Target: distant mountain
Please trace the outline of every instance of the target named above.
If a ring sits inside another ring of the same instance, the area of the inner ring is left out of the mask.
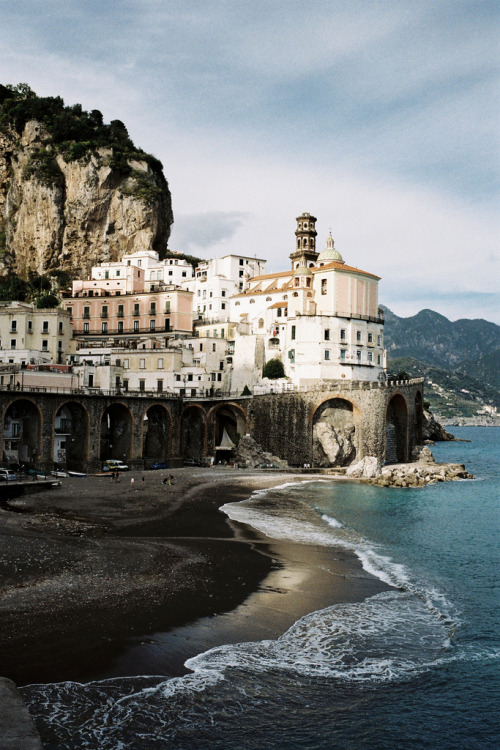
[[[469,417],[487,412],[490,407],[500,407],[500,326],[488,321],[464,319],[453,322],[432,310],[426,309],[409,318],[400,318],[387,308],[384,308],[385,326],[385,343],[388,354],[388,371],[396,373],[402,369],[413,375],[423,375],[426,379],[426,396],[435,412],[447,417],[464,416]]]
[[[385,343],[390,359],[409,356],[438,367],[455,367],[466,360],[476,363],[484,356],[500,350],[500,326],[488,321],[480,319],[473,320],[463,319],[452,322],[442,315],[429,309],[424,309],[412,317],[400,318],[387,308],[384,308],[385,326]]]

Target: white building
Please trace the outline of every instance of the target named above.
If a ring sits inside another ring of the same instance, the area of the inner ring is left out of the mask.
[[[258,372],[263,363],[273,358],[281,359],[287,376],[295,385],[310,385],[326,380],[346,379],[364,381],[376,381],[382,377],[386,366],[383,336],[383,315],[378,306],[378,276],[346,264],[334,245],[331,234],[322,253],[316,253],[316,218],[307,213],[297,218],[296,249],[291,255],[292,269],[286,272],[256,276],[248,280],[245,289],[231,298],[230,319],[251,326],[251,337],[236,336],[234,342],[234,356],[233,389],[246,385],[251,375],[250,361],[255,360],[254,385],[258,380]],[[236,368],[242,368],[241,378]]]
[[[38,309],[33,305],[22,302],[0,302],[0,363],[24,365],[49,363],[60,364],[65,364],[70,351],[70,343],[72,336],[72,327],[69,313],[61,308]]]
[[[244,289],[247,282],[254,276],[265,272],[266,260],[237,255],[227,255],[221,258],[211,259],[199,264],[195,270],[194,279],[184,284],[185,287],[194,293],[193,314],[195,320],[214,322],[228,321],[230,308],[229,301],[230,297]]]

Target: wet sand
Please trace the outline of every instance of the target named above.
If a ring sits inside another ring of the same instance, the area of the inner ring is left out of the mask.
[[[173,486],[160,483],[166,472],[124,473],[117,485],[108,476],[61,480],[63,486],[10,501],[0,509],[0,674],[22,684],[68,680],[87,681],[106,677],[140,674],[178,675],[185,672],[185,659],[218,644],[277,637],[302,615],[336,602],[359,601],[387,587],[363,571],[358,560],[348,551],[277,542],[227,518],[218,508],[225,503],[249,497],[253,490],[306,479],[302,474],[225,469],[175,469]]]

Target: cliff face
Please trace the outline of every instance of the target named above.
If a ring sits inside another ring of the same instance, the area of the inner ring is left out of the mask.
[[[47,134],[40,122],[29,120],[20,136],[11,128],[0,133],[0,273],[12,271],[25,277],[29,270],[42,274],[54,269],[70,270],[78,275],[88,275],[92,265],[105,261],[118,261],[124,254],[145,249],[154,249],[164,258],[173,219],[171,198],[167,183],[161,171],[152,169],[146,160],[129,160],[127,170],[112,168],[112,149],[100,148],[80,159],[66,161],[62,155],[45,147]]]

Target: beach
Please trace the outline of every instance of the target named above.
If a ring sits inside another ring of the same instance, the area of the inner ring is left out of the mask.
[[[249,497],[256,490],[315,479],[299,473],[222,469],[183,468],[168,471],[174,477],[172,486],[161,483],[167,472],[158,471],[122,473],[117,484],[108,476],[62,479],[62,486],[11,500],[0,509],[0,575],[2,595],[0,602],[0,674],[21,685],[35,682],[88,681],[107,677],[149,673],[176,676],[186,673],[185,660],[217,644],[278,637],[302,615],[337,602],[360,601],[388,587],[362,569],[359,560],[347,549],[297,545],[289,541],[275,541],[245,525],[231,521],[218,507]],[[157,655],[151,635],[158,632],[169,634],[168,648]]]

